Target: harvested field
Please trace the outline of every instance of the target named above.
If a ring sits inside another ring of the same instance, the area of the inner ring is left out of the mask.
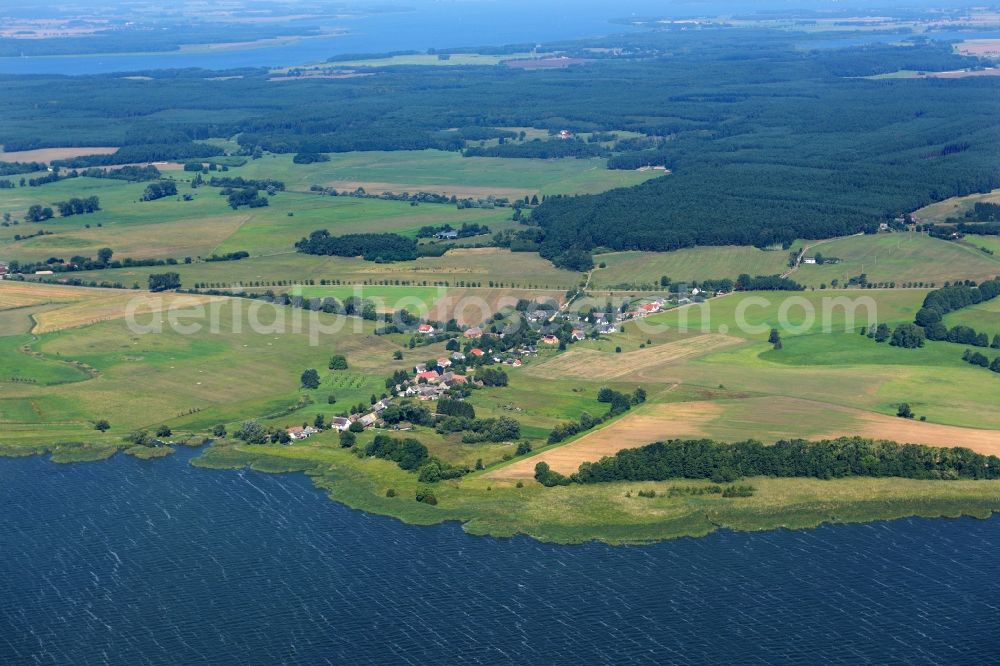
[[[35,319],[37,323],[32,332],[38,334],[85,326],[99,322],[124,318],[132,312],[140,323],[148,325],[153,314],[165,312],[169,310],[180,311],[215,301],[226,300],[222,297],[179,294],[152,294],[121,291],[115,294],[92,298],[57,309],[38,314]]]
[[[555,471],[566,474],[576,472],[582,462],[595,461],[605,456],[613,455],[623,449],[639,447],[660,440],[683,437],[705,437],[703,426],[721,413],[721,406],[710,402],[692,402],[671,404],[668,413],[652,414],[647,411],[632,413],[617,421],[570,443],[520,461],[486,474],[486,478],[522,479],[533,478],[536,463],[544,461]]]
[[[93,289],[8,281],[0,281],[0,310],[23,307],[47,303],[76,301],[85,299],[95,295],[109,293],[104,290]]]
[[[67,159],[87,155],[103,155],[115,153],[118,149],[117,147],[62,147],[60,148],[47,148],[23,151],[6,152],[0,151],[0,161],[17,162],[49,162],[60,159]]]
[[[967,55],[971,55],[983,57],[1000,57],[1000,39],[976,39],[966,40],[955,45],[955,49],[960,53]]]
[[[743,342],[740,338],[718,334],[705,334],[678,341],[620,354],[601,352],[589,349],[572,350],[544,363],[531,367],[527,370],[530,374],[547,377],[574,377],[595,380],[607,380],[621,378],[641,370],[645,371],[691,357],[704,355],[717,350]],[[648,379],[648,372],[643,373]]]
[[[551,290],[530,290],[499,288],[449,288],[446,294],[434,303],[429,314],[430,320],[445,321],[454,318],[462,325],[476,325],[490,318],[492,314],[507,308],[513,308],[519,299],[534,300],[552,300],[561,305],[566,292]]]
[[[581,463],[594,461],[622,450],[672,438],[691,438],[704,437],[731,442],[752,438],[769,443],[785,438],[799,437],[815,441],[848,436],[856,436],[941,447],[966,447],[983,454],[1000,455],[1000,430],[976,429],[915,421],[814,401],[792,398],[771,396],[728,401],[695,401],[662,405],[650,404],[602,429],[592,432],[577,440],[488,473],[487,478],[532,478],[536,463],[545,461],[556,471],[566,474],[575,472]]]
[[[965,447],[984,454],[993,455],[1000,455],[1000,431],[969,428],[929,423],[876,414],[861,414],[861,429],[856,433],[835,433],[823,435],[828,438],[845,434],[857,434],[867,437],[892,440],[903,443],[913,443],[944,447]]]
[[[49,256],[62,256],[76,254],[94,256],[100,248],[111,246],[120,255],[139,259],[192,256],[206,256],[235,234],[253,216],[248,214],[201,217],[147,225],[106,226],[101,228],[79,229],[32,238],[17,244],[18,256],[23,260],[43,260]]]

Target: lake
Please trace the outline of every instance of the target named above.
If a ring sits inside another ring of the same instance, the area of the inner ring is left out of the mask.
[[[1000,595],[1000,520],[924,519],[751,534],[726,532],[638,547],[546,545],[526,538],[500,540],[466,535],[457,524],[418,527],[354,511],[331,502],[303,476],[201,470],[186,464],[198,452],[187,450],[167,459],[147,462],[120,455],[101,463],[60,466],[40,458],[0,459],[0,664],[148,664],[707,663],[986,663],[1000,657],[1000,640],[995,631]]]
[[[174,53],[21,57],[0,57],[0,74],[95,74],[112,72],[195,67],[218,70],[245,67],[289,66],[320,62],[334,55],[349,53],[377,53],[447,47],[520,44],[598,36],[633,31],[629,26],[610,23],[611,19],[638,13],[645,14],[658,12],[658,0],[626,0],[621,4],[609,5],[598,0],[555,0],[544,3],[522,0],[485,1],[445,0],[422,5],[419,10],[386,12],[322,22],[325,28],[346,29],[345,35],[302,39],[285,44],[202,53]]]

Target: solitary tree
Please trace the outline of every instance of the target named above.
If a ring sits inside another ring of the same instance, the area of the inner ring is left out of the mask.
[[[910,406],[908,403],[901,403],[897,411],[897,416],[901,418],[911,419],[915,417]]]
[[[110,429],[110,423],[104,419],[100,419],[95,422],[94,427],[96,431],[104,432]]]
[[[320,384],[320,380],[318,372],[314,369],[310,368],[304,371],[301,376],[301,385],[307,389],[317,389]]]

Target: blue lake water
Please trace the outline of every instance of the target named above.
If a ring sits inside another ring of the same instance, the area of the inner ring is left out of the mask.
[[[389,12],[322,22],[326,28],[345,29],[347,34],[326,38],[303,39],[288,44],[208,53],[178,53],[0,58],[0,74],[89,74],[169,68],[200,67],[210,69],[296,65],[319,62],[335,55],[349,53],[380,53],[392,51],[467,46],[518,44],[560,40],[629,32],[630,26],[611,23],[612,19],[634,15],[650,15],[662,11],[662,3],[657,0],[624,0],[620,3],[607,3],[600,0],[548,0],[544,3],[531,0],[444,0],[420,5],[420,10]]]
[[[640,547],[546,545],[524,538],[501,540],[466,535],[457,524],[417,527],[347,509],[328,500],[304,476],[199,470],[188,465],[190,450],[164,460],[145,462],[122,456],[100,463],[61,466],[36,458],[0,460],[0,664],[139,664],[718,663],[995,663],[1000,657],[1000,637],[995,630],[1000,602],[1000,519],[914,520],[750,534],[728,532]]]

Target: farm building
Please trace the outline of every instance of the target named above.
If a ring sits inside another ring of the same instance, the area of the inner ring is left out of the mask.
[[[442,231],[435,234],[435,238],[446,240],[458,239],[458,231],[452,230]]]
[[[418,332],[425,335],[432,335],[435,331],[434,327],[429,324],[420,324],[418,327]]]
[[[302,440],[320,432],[316,428],[309,426],[303,427],[299,426],[287,428],[287,432],[292,440]]]
[[[482,337],[483,333],[482,329],[479,327],[471,327],[463,333],[464,337],[472,339]]]
[[[330,420],[330,425],[331,429],[339,431],[347,430],[351,423],[349,419],[344,417],[332,417]]]

